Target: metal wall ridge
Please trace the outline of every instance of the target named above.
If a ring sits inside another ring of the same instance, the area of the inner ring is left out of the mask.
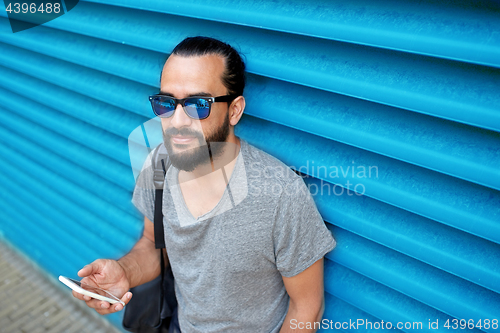
[[[261,1],[213,1],[209,2],[197,0],[191,1],[166,1],[157,0],[138,3],[132,0],[85,0],[83,1],[162,13],[203,20],[207,20],[314,37],[395,50],[491,66],[500,67],[500,41],[495,42],[495,24],[498,17],[483,8],[464,3],[451,9],[449,4],[440,4],[436,2],[422,2],[410,1],[403,4],[393,1],[380,1],[375,5],[366,1],[347,2],[339,1],[315,1],[314,6],[309,6],[308,0],[283,2]],[[416,25],[420,28],[417,36],[414,31]],[[433,14],[431,19],[429,13]]]
[[[432,266],[394,251],[338,228],[332,227],[333,233],[342,240],[337,250],[328,254],[328,258],[348,268],[384,285],[456,318],[469,318],[478,321],[482,315],[488,318],[495,318],[495,309],[500,308],[500,295],[494,291],[489,290],[450,274]],[[467,289],[467,293],[462,292]]]
[[[0,206],[2,210],[10,219],[15,220],[22,219],[26,221],[26,227],[34,233],[38,238],[45,239],[51,243],[50,250],[60,254],[62,261],[69,263],[74,261],[79,265],[85,265],[84,259],[81,255],[82,251],[78,251],[78,248],[87,248],[86,242],[77,235],[69,233],[63,229],[55,227],[54,222],[38,214],[35,214],[23,204],[11,197],[6,196],[0,199]],[[63,239],[75,246],[69,248],[64,246]],[[94,249],[89,248],[89,254],[94,256],[98,254]]]
[[[493,291],[500,293],[500,287],[497,282],[500,277],[500,258],[494,255],[500,251],[500,245],[465,232],[381,202],[366,196],[349,195],[345,192],[341,195],[323,193],[319,195],[318,190],[323,184],[317,179],[310,178],[305,181],[314,196],[318,208],[326,222],[405,255],[423,262]]]
[[[79,164],[88,170],[92,171],[104,178],[122,187],[127,190],[133,189],[134,185],[133,179],[130,174],[130,170],[123,164],[100,153],[77,143],[68,138],[53,132],[37,124],[26,125],[26,119],[15,115],[15,113],[9,109],[1,109],[8,112],[0,112],[0,119],[2,119],[2,124],[11,130],[21,135],[28,133],[36,135],[40,138],[37,143],[57,154],[66,157],[71,160],[76,161],[86,160],[86,164]]]
[[[375,333],[379,331],[373,328],[373,323],[380,323],[382,319],[375,317],[368,313],[363,311],[349,303],[335,296],[328,292],[325,292],[325,303],[329,305],[329,306],[325,308],[324,318],[326,319],[326,322],[321,322],[322,325],[318,333],[330,332],[334,329],[341,332],[353,332],[357,330],[353,322],[356,323],[357,319],[361,319],[364,321],[359,330],[363,329],[364,332],[371,333]],[[396,333],[405,331],[399,330],[395,327],[390,331]],[[372,327],[365,327],[366,322],[372,323]]]
[[[63,194],[53,189],[53,184],[58,182],[49,182],[58,178],[54,175],[42,172],[44,171],[40,166],[38,171],[42,173],[47,177],[42,181],[36,176],[19,169],[10,161],[3,164],[2,170],[5,174],[9,175],[18,182],[22,184],[30,184],[31,188],[39,193],[51,198],[53,203],[57,203],[58,208],[65,211],[69,211],[77,216],[80,221],[85,224],[88,221],[93,221],[102,220],[102,223],[93,223],[94,232],[97,232],[103,239],[107,235],[120,232],[119,226],[124,228],[124,232],[121,232],[122,236],[121,240],[113,241],[111,236],[108,240],[119,249],[123,251],[128,251],[127,245],[132,243],[135,239],[138,229],[137,219],[133,219],[125,215],[105,214],[114,216],[113,220],[107,221],[96,215],[99,211],[99,215],[104,214],[106,209],[109,209],[109,205],[94,204],[82,207],[79,202],[73,201],[75,198],[68,198],[68,194]],[[11,155],[12,161],[25,161],[18,155]]]
[[[365,149],[367,149],[364,145],[368,144],[372,144],[379,147],[379,151],[369,147],[368,150],[377,152],[378,153],[383,153],[388,156],[394,157],[414,164],[430,168],[431,169],[449,174],[453,176],[457,176],[463,179],[472,181],[485,186],[491,186],[498,189],[500,185],[500,179],[497,175],[495,166],[497,162],[495,161],[492,162],[493,166],[488,168],[488,162],[485,163],[484,158],[490,155],[486,154],[482,154],[478,152],[474,154],[478,157],[469,158],[469,161],[465,161],[464,147],[460,148],[462,149],[458,154],[462,157],[459,159],[454,161],[452,157],[444,155],[440,158],[436,151],[427,151],[429,155],[425,155],[426,151],[422,151],[422,146],[419,147],[417,155],[407,146],[402,147],[404,140],[399,139],[391,141],[394,146],[391,153],[380,151],[380,148],[391,150],[391,142],[385,137],[383,144],[377,144],[373,136],[373,131],[370,131],[370,137],[364,141],[364,144],[354,143],[355,146]],[[149,107],[145,100],[141,103],[135,102],[137,99],[129,95],[126,98],[128,103],[123,103],[131,106],[130,110],[134,111],[135,109],[139,113],[148,113]],[[356,135],[349,135],[350,140],[355,139],[363,140],[367,132],[368,131],[363,132],[358,123],[357,128]],[[85,71],[80,74],[88,80],[94,80],[97,82],[101,82],[101,80],[107,80],[108,82],[112,79],[108,77],[97,78],[99,77],[92,78],[94,74],[87,73]],[[94,98],[98,91],[102,96],[103,90],[94,85],[87,85],[88,89],[92,89],[92,93],[87,91],[87,95],[91,93]],[[52,82],[58,82],[59,74],[52,79],[45,74],[47,70],[42,74],[36,76],[39,77],[44,77],[45,80],[49,80]],[[107,96],[109,101],[119,100],[123,102],[123,99],[118,96],[112,94]],[[310,124],[316,129],[321,129],[314,122],[314,118],[313,121],[304,122],[300,120],[300,124]],[[249,109],[249,114],[253,114],[265,109],[256,107],[257,108]],[[53,104],[58,103],[63,99],[53,99],[46,102]],[[295,117],[287,117],[287,119],[300,119],[300,113],[294,113]],[[20,71],[20,69],[27,73],[29,69],[23,70],[21,66],[10,65]],[[410,119],[408,120],[419,120],[419,124],[424,118],[416,118],[412,119],[411,115],[407,115]],[[286,109],[284,113],[274,113],[281,117],[286,116]],[[410,137],[414,144],[414,133],[410,133]],[[408,156],[397,156],[394,152],[399,154],[406,153]],[[423,153],[423,155],[418,162],[414,160]],[[447,127],[451,130],[457,126],[450,125]],[[121,79],[116,85],[118,86],[124,83]],[[442,149],[448,152],[453,150],[443,147]],[[345,140],[341,140],[339,141],[349,144],[353,144]],[[387,131],[388,124],[386,124],[382,128]],[[443,146],[443,140],[441,140],[438,146]],[[343,132],[346,132],[347,127],[343,126]],[[435,124],[440,125],[444,125],[444,123],[438,123],[434,121]],[[36,59],[24,63],[30,63],[37,60]],[[321,124],[329,124],[331,127],[332,122],[324,123]],[[73,66],[69,66],[68,70],[72,70]],[[278,121],[281,123],[287,125],[284,121]],[[429,132],[431,136],[435,136],[435,134]],[[428,122],[429,123],[433,122],[431,118]],[[64,84],[63,80],[58,84]],[[105,100],[105,98],[101,96],[101,100]],[[109,116],[103,115],[103,119]],[[432,143],[429,148],[435,146]],[[471,150],[470,153],[474,153],[475,150]],[[428,167],[429,162],[433,164]],[[336,99],[332,94],[331,98]],[[317,108],[321,108],[321,105],[318,105]],[[330,130],[329,133],[336,133]],[[322,100],[320,95],[318,100]],[[124,105],[119,105],[119,107],[124,107]],[[62,108],[62,110],[66,110],[68,108]],[[262,116],[262,111],[258,114]],[[482,149],[492,149],[484,147]],[[139,104],[141,111],[137,110],[139,108]],[[385,106],[381,105],[379,106],[382,108]],[[422,132],[417,134],[421,136]],[[82,93],[85,91],[80,91],[78,92]],[[266,119],[270,119],[268,115]],[[426,131],[430,131],[427,127]],[[491,184],[492,180],[495,184]],[[150,92],[151,94],[153,89],[152,88]],[[136,89],[137,85],[133,87]],[[459,130],[456,128],[455,132]],[[71,77],[68,74],[67,77]],[[287,88],[291,88],[289,85]],[[302,89],[306,89],[303,86]],[[91,119],[90,115],[88,119]],[[344,117],[340,119],[346,119]],[[344,133],[347,135],[350,133]],[[327,136],[324,133],[323,136]],[[490,183],[486,183],[488,180]],[[470,132],[475,132],[471,130]],[[482,145],[484,146],[484,141]],[[249,89],[251,89],[250,85]],[[380,115],[379,111],[378,115]]]
[[[468,153],[463,150],[467,148],[462,145],[457,154],[461,158],[455,159],[451,156],[439,155],[437,151],[431,149],[436,146],[432,140],[428,144],[428,149],[424,150],[423,144],[427,143],[422,131],[408,132],[409,139],[400,136],[391,141],[390,136],[399,131],[401,123],[396,123],[394,128],[390,130],[390,123],[402,116],[398,115],[382,118],[385,126],[378,127],[384,131],[383,142],[378,142],[373,130],[374,125],[370,124],[368,129],[363,131],[362,120],[355,124],[356,128],[355,133],[347,132],[349,127],[342,123],[340,132],[330,128],[320,131],[324,125],[335,126],[335,119],[325,123],[322,118],[317,120],[307,115],[315,111],[312,107],[309,113],[293,112],[294,117],[289,116],[291,109],[287,108],[271,114],[263,114],[264,108],[257,104],[252,108],[248,107],[248,114],[255,115],[287,125],[291,121],[296,125],[291,127],[298,128],[297,124],[302,126],[301,130],[308,130],[303,124],[315,129],[314,133],[365,149],[379,153],[454,176],[486,186],[491,186],[496,189],[500,188],[500,178],[497,174],[496,169],[497,161],[484,161],[491,155],[481,153],[475,149],[470,149]],[[130,110],[145,114],[152,112],[145,98],[141,104],[140,99],[130,95],[124,97],[106,93],[96,85],[88,85],[89,81],[101,82],[105,79],[109,84],[113,77],[94,77],[97,73],[90,73],[68,64],[67,71],[71,71],[73,75],[78,75],[86,85],[82,85],[82,89],[78,89],[78,83],[75,87],[77,91],[91,97],[100,99],[121,108],[128,106]],[[357,107],[361,107],[364,102],[335,95],[327,95],[323,92],[316,92],[312,89],[299,86],[295,87],[280,81],[269,80],[266,84],[270,90],[269,94],[259,98],[259,104],[266,102],[265,96],[276,95],[280,98],[284,98],[282,105],[287,103],[286,97],[283,97],[283,89],[295,89],[294,95],[304,89],[308,95],[312,94],[308,100],[304,99],[305,103],[313,103],[315,109],[324,110],[318,114],[332,117],[332,113],[327,111],[329,105],[343,105],[343,109],[350,101]],[[423,126],[422,122],[426,123],[425,130],[429,136],[435,138],[436,134],[432,131],[430,126],[440,126],[446,128],[445,123],[429,118],[414,116],[410,113],[404,113],[407,121],[403,126],[408,127],[413,123],[417,123]],[[44,75],[55,71],[47,70],[51,68],[44,60],[46,70],[41,74],[31,73],[38,77],[62,85],[67,84],[59,79],[60,75]],[[444,152],[452,152],[457,145],[449,140],[448,146],[443,145],[447,142],[446,132],[441,129],[437,135],[441,137],[438,144]],[[358,113],[370,122],[391,110],[382,105],[372,104],[374,108],[379,108],[379,110],[367,110],[375,115],[367,119],[364,114]],[[48,99],[41,99],[46,104],[55,105],[63,103],[66,99],[57,98],[53,91]],[[22,80],[12,80],[8,83],[15,87],[17,82],[23,82],[24,86],[29,84],[31,78],[22,76]],[[448,137],[454,136],[460,130],[450,123],[447,127],[451,133]],[[31,72],[29,68],[23,69],[23,66],[16,63],[9,66],[26,73]],[[102,107],[99,107],[100,112],[93,113],[107,120],[110,116],[102,111]],[[485,135],[477,139],[483,139],[480,149],[489,150],[493,148],[485,146]],[[38,61],[34,54],[24,62],[31,63]],[[92,114],[88,114],[94,109],[86,106],[85,111],[88,115],[87,119],[92,119]],[[412,146],[416,146],[415,135],[420,136],[419,146],[412,149]],[[115,84],[117,88],[127,82],[118,80]],[[469,139],[473,135],[478,136],[476,131],[470,129]],[[146,92],[138,92],[136,97],[147,95]],[[253,85],[251,81],[248,89],[251,95]],[[337,133],[344,134],[344,139],[336,137]],[[67,111],[68,107],[61,107],[60,111]],[[466,128],[462,128],[460,133],[462,137]],[[62,61],[56,68],[67,64]],[[134,85],[131,89],[138,89],[140,85]],[[153,93],[153,89],[145,88],[149,93]],[[133,120],[134,126],[140,122],[137,120]],[[301,105],[300,108],[307,108],[309,105]],[[325,100],[324,105],[319,104],[321,100]],[[474,154],[473,158],[467,156],[467,154]],[[23,56],[17,53],[16,59]],[[343,116],[336,119],[348,119]],[[406,140],[408,142],[406,146],[402,146]],[[394,113],[401,110],[394,109]],[[303,117],[307,117],[307,121],[304,121]],[[63,77],[72,77],[68,74]],[[250,96],[249,102],[253,102]],[[108,120],[105,126],[109,126]],[[261,78],[258,82],[262,84]],[[330,101],[326,102],[327,97]],[[123,124],[123,118],[120,123]],[[358,142],[350,142],[356,140]]]
[[[500,151],[499,133],[468,126],[437,118],[348,97],[275,80],[250,75],[248,81],[246,114],[370,151],[489,187],[500,189],[500,175],[497,169],[500,162],[500,156],[490,152]],[[259,90],[263,84],[266,88],[265,92]],[[265,106],[272,105],[272,112]]]
[[[170,41],[189,35],[196,35],[207,31],[236,45],[246,45],[240,49],[246,55],[249,72],[332,92],[338,93],[485,128],[500,131],[500,116],[495,111],[500,103],[494,87],[500,85],[500,70],[496,69],[410,54],[300,36],[293,36],[271,32],[264,34],[257,29],[237,26],[229,29],[221,23],[174,17],[165,21],[164,14],[139,12],[123,8],[81,3],[78,20],[61,18],[47,24],[56,28],[88,35],[152,50],[162,53],[174,47]],[[140,26],[142,31],[156,37],[157,41],[151,41],[143,35],[139,38],[140,31],[132,31],[126,28],[132,24]],[[93,22],[91,12],[99,12],[99,18],[105,25],[96,26]],[[321,49],[321,55],[312,50]],[[87,25],[82,22],[86,20],[90,20]],[[81,25],[75,26],[77,20]]]
[[[95,100],[109,105],[116,108],[110,108],[111,112],[122,114],[126,111],[131,111],[131,115],[126,115],[135,123],[141,123],[154,116],[149,103],[147,96],[158,92],[158,88],[145,85],[91,69],[46,56],[41,56],[31,51],[24,50],[15,46],[5,45],[4,51],[19,60],[11,60],[6,56],[0,67],[5,81],[9,81],[9,87],[19,87],[18,89],[25,89],[26,83],[47,86],[62,92],[71,92],[69,97],[80,101],[83,96],[90,97],[89,101]],[[38,64],[44,64],[44,70],[36,70]],[[106,82],[109,89],[102,89],[102,82]],[[59,100],[51,100],[51,104],[64,102]],[[123,95],[123,90],[130,91],[130,94]],[[98,108],[103,105],[99,103],[94,103]],[[90,121],[86,118],[82,117],[83,121]],[[100,118],[109,118],[104,116]],[[90,120],[97,117],[91,117]]]
[[[483,185],[499,189],[500,187],[500,177],[497,176],[496,167],[497,161],[485,161],[485,159],[491,155],[481,153],[475,149],[470,149],[468,154],[474,154],[475,157],[467,156],[466,147],[462,146],[456,154],[461,157],[455,160],[452,156],[442,155],[440,157],[436,150],[430,150],[437,145],[430,141],[427,152],[421,143],[426,143],[425,136],[422,141],[423,132],[410,132],[406,135],[411,139],[405,140],[409,143],[404,147],[405,138],[398,137],[393,140],[389,140],[391,133],[388,137],[387,132],[397,133],[400,127],[401,123],[395,124],[396,127],[389,131],[391,125],[387,122],[393,121],[401,116],[389,117],[383,118],[384,126],[379,127],[384,130],[384,138],[382,142],[377,142],[372,130],[368,131],[363,129],[360,123],[356,123],[356,131],[353,133],[347,132],[348,126],[341,125],[342,131],[335,131],[330,128],[323,131],[319,131],[324,125],[334,126],[335,120],[325,122],[308,117],[307,121],[301,118],[308,116],[299,112],[294,112],[294,117],[290,117],[287,113],[293,111],[288,108],[271,114],[263,115],[264,108],[256,104],[256,107],[248,109],[248,113],[253,115],[257,114],[265,119],[276,121],[288,126],[287,122],[281,120],[286,119],[302,126],[301,130],[307,130],[307,127],[303,127],[303,124],[309,125],[316,130],[315,133],[338,140],[335,136],[327,135],[330,133],[334,134],[339,133],[344,134],[348,139],[340,139],[339,141],[405,161],[411,163],[429,168],[438,171]],[[142,103],[138,102],[139,98],[134,98],[130,94],[123,98],[114,94],[105,93],[107,96],[103,95],[103,90],[99,89],[97,85],[88,85],[88,81],[102,82],[104,80],[111,84],[112,77],[94,77],[97,73],[90,73],[68,64],[68,71],[72,71],[74,75],[78,75],[86,85],[81,89],[75,88],[80,93],[84,93],[93,98],[99,98],[103,101],[110,102],[116,106],[122,108],[129,104],[129,109],[138,113],[151,113],[148,105],[145,99]],[[417,123],[422,125],[422,122],[426,123],[425,130],[429,136],[435,138],[436,134],[430,130],[430,125],[442,127],[438,134],[441,138],[438,145],[445,152],[452,152],[457,145],[449,140],[448,146],[444,145],[447,139],[444,135],[446,132],[441,129],[447,124],[430,118],[427,121],[425,117],[412,116],[412,114],[404,113],[407,120],[407,124]],[[352,100],[352,103],[362,104],[363,102],[353,99],[342,99],[342,96],[331,95],[327,97],[327,93],[320,92],[314,93],[313,89],[297,86],[297,93],[300,93],[300,89],[306,89],[307,93],[312,93],[311,100],[307,100],[307,103],[313,102],[314,108],[324,110],[328,108],[328,105],[335,105],[335,99],[340,98],[337,104],[345,106],[346,101]],[[278,80],[274,85],[271,79],[267,84],[270,89],[270,96],[272,92],[282,98],[284,92],[278,88],[273,90],[273,86],[288,85],[282,89],[292,89],[295,87]],[[43,75],[48,72],[51,73],[54,71],[49,71],[50,66],[46,66],[46,70],[38,75],[34,74],[38,77],[51,82],[58,82],[64,86],[65,82],[59,79],[60,75]],[[375,112],[370,110],[375,116],[368,118],[371,122],[389,109],[382,105],[372,104],[380,109]],[[62,103],[65,99],[61,99],[54,97],[51,99],[43,99],[45,103],[53,105]],[[458,133],[459,129],[451,123],[446,127],[452,132],[449,136],[450,138]],[[30,72],[29,68],[23,69],[22,65],[14,64],[10,66],[27,73]],[[483,150],[490,150],[493,148],[485,146],[485,135],[477,139],[483,140],[481,145]],[[411,149],[412,145],[416,147],[415,135],[420,136],[421,142],[418,147]],[[24,63],[32,63],[37,61],[34,54]],[[97,112],[104,120],[110,117],[101,112]],[[266,101],[265,96],[259,98],[259,104],[263,104]],[[116,82],[117,88],[124,83],[122,79]],[[29,78],[13,81],[14,86],[16,81],[29,82]],[[471,129],[469,137],[475,134],[477,138],[477,132]],[[324,105],[318,104],[322,102],[314,102],[315,98],[319,101],[325,100]],[[466,128],[462,128],[460,136],[463,136]],[[92,108],[86,107],[86,113],[92,111]],[[138,96],[147,95],[143,92],[138,92]],[[67,63],[61,62],[55,69]],[[69,109],[66,107],[61,107],[62,112]],[[151,93],[153,93],[153,88],[146,88]],[[322,111],[331,118],[332,114]],[[139,88],[139,85],[133,85],[133,89]],[[276,115],[280,120],[274,119],[272,115]],[[248,90],[252,90],[251,81]],[[88,114],[88,119],[92,119],[92,115]],[[344,116],[337,119],[348,119]],[[136,119],[133,126],[139,123]],[[332,101],[326,102],[326,97]],[[353,140],[360,140],[357,142],[349,142]],[[64,75],[64,77],[71,77],[71,75]],[[307,107],[307,105],[302,105],[301,108]],[[322,126],[318,127],[318,121]],[[399,156],[404,153],[406,156]],[[18,53],[16,58],[20,58]],[[282,104],[286,104],[286,99]],[[397,113],[395,108],[393,113]],[[110,126],[108,121],[106,126]],[[124,132],[129,133],[129,129]],[[494,139],[492,142],[498,143]],[[298,125],[292,127],[298,128]],[[379,147],[375,150],[373,147]],[[113,87],[109,90],[113,91]],[[374,125],[370,125],[371,129]],[[405,127],[410,126],[405,124]]]
[[[38,62],[45,60],[63,66],[66,62],[95,70],[88,73],[97,76],[95,81],[105,79],[98,75],[104,73],[148,85],[156,85],[159,81],[159,70],[166,58],[165,54],[120,43],[111,43],[96,36],[81,35],[54,28],[41,26],[25,31],[20,35],[0,34],[0,41],[8,45],[32,52],[31,56]],[[4,18],[0,18],[0,24],[6,25],[8,21]],[[123,88],[127,88],[127,82],[121,80]],[[43,54],[49,58],[35,59]],[[58,59],[62,62],[52,61],[50,58]],[[88,57],[88,54],[93,54],[93,57]]]
[[[337,184],[342,187],[348,187],[353,191],[360,191],[364,188],[363,194],[381,201],[496,242],[500,243],[500,226],[496,222],[500,213],[497,208],[497,201],[500,195],[497,191],[435,172],[346,145],[305,133],[298,135],[296,130],[248,116],[244,116],[235,132],[249,142],[277,157],[289,166],[304,166],[300,171],[330,183]],[[360,166],[365,172],[364,178],[353,172],[351,167]],[[327,176],[321,175],[320,166],[327,166]],[[367,175],[371,167],[374,174]],[[266,138],[265,143],[256,138]],[[378,178],[374,176],[377,169]],[[361,183],[358,189],[354,186]]]
[[[66,232],[73,235],[79,235],[80,239],[85,239],[86,246],[96,249],[100,249],[106,253],[116,256],[118,254],[116,246],[110,242],[103,242],[101,235],[96,235],[95,231],[90,229],[68,211],[61,211],[53,208],[53,202],[50,202],[47,198],[39,196],[39,193],[35,194],[31,191],[26,191],[20,183],[0,173],[0,178],[5,189],[4,193],[8,193],[18,199],[22,199],[26,202],[30,202],[30,207],[25,207],[24,213],[34,220],[36,220],[36,215],[41,216],[42,221],[47,220],[58,224],[56,225]],[[61,221],[65,221],[65,223],[57,223]]]
[[[325,282],[325,290],[329,293],[373,316],[379,318],[389,318],[394,325],[398,322],[421,322],[423,330],[428,328],[423,325],[427,324],[429,319],[433,321],[437,320],[443,323],[447,320],[452,320],[452,317],[440,311],[366,277],[330,260],[325,260],[325,275],[330,277]],[[476,333],[481,332],[478,330],[470,330]],[[405,329],[404,331],[413,331]]]
[[[9,142],[1,143],[2,149],[6,150],[4,156],[19,154],[24,158],[31,161],[31,165],[24,166],[36,170],[38,166],[42,166],[47,170],[65,179],[60,183],[68,182],[67,192],[73,186],[78,186],[77,192],[83,189],[88,192],[91,199],[94,196],[108,203],[111,211],[117,213],[131,215],[136,218],[140,216],[130,201],[130,193],[122,188],[89,171],[81,166],[72,162],[62,156],[56,154],[29,140],[27,136],[19,135],[13,132],[9,132],[0,126],[0,135],[9,136],[10,138]],[[79,197],[85,198],[87,193],[78,193]],[[80,160],[80,163],[84,162]]]
[[[0,88],[0,100],[5,108],[11,110],[14,115],[27,119],[38,117],[40,125],[36,125],[50,130],[68,138],[114,159],[122,164],[127,165],[128,161],[126,154],[127,150],[127,142],[123,139],[119,140],[119,138],[111,133],[97,130],[96,128],[85,123],[59,113],[45,106],[39,104],[35,107],[36,103],[16,94],[11,93],[10,98],[6,97],[5,89]],[[101,144],[99,138],[108,140],[108,144]]]
[[[26,124],[27,115],[21,112],[23,104],[20,97],[18,100],[12,99],[5,103],[4,107],[12,113],[0,115],[16,126],[11,129],[22,134],[22,129],[40,134],[44,134],[43,138],[40,142],[50,149],[60,155],[64,152],[68,154],[64,157],[68,157],[74,156],[74,161],[78,160],[78,154],[72,153],[64,146],[67,145],[76,148],[78,143],[79,153],[86,156],[93,156],[102,166],[95,164],[91,166],[93,172],[95,172],[112,181],[128,190],[133,187],[133,180],[126,164],[128,161],[124,158],[120,158],[120,155],[125,155],[127,151],[126,143],[120,142],[116,144],[114,151],[105,144],[99,145],[98,139],[109,139],[109,133],[96,132],[84,125],[78,126],[78,122],[64,122],[64,117],[59,114],[55,113],[59,118],[53,118],[50,122],[42,124]],[[91,136],[85,139],[85,136],[79,135],[71,136],[72,131],[83,130],[87,130]],[[53,115],[50,109],[40,106],[36,109],[45,111],[45,115]],[[112,167],[115,172],[105,170],[106,167]],[[120,174],[115,174],[116,171],[120,171]],[[109,140],[113,143],[116,140]],[[1,101],[5,99],[0,97]]]
[[[84,74],[80,75],[80,71],[87,71],[89,70],[72,64],[67,68],[58,65],[52,66],[48,59],[28,57],[22,57],[30,52],[33,57],[32,52],[19,50],[22,54],[15,52],[11,57],[17,57],[15,61],[8,59],[1,64],[11,70],[3,81],[10,81],[8,85],[16,86],[24,84],[8,78],[10,77],[14,78],[19,77],[27,82],[34,83],[42,83],[40,89],[52,90],[52,93],[58,97],[50,99],[50,104],[61,105],[66,106],[61,112],[71,115],[81,121],[89,122],[92,125],[100,125],[107,131],[111,132],[123,138],[127,138],[131,130],[146,120],[144,116],[136,114],[125,109],[119,108],[106,102],[106,94],[100,85],[94,83],[93,81],[98,82],[95,77],[91,80],[83,81],[90,77]],[[77,87],[86,83],[94,86],[88,90],[95,93],[100,90],[102,91],[96,94],[105,101],[100,101],[93,98],[89,98],[84,95],[85,91],[80,92]],[[73,81],[80,76],[82,81],[78,84],[69,79],[65,82],[54,84],[55,78],[62,75],[71,77]],[[111,96],[115,99],[121,96],[118,92],[112,93],[107,94],[108,100]],[[90,118],[80,116],[81,120],[75,117],[87,112],[90,114]],[[144,110],[148,102],[145,97],[142,105]],[[68,108],[66,105],[73,102],[77,102],[72,108]],[[66,89],[67,86],[73,86],[74,92]],[[106,120],[114,120],[113,122],[109,121],[106,125],[101,125]],[[85,104],[85,110],[81,109],[80,104]],[[33,90],[32,94],[41,93]],[[8,53],[8,46],[5,51],[5,55]],[[57,95],[65,96],[64,99]],[[95,111],[97,108],[99,112]]]

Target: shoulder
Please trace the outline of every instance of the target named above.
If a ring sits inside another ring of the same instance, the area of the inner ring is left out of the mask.
[[[259,180],[265,183],[274,183],[286,187],[300,180],[302,181],[302,178],[298,175],[288,166],[277,158],[241,139],[242,154],[244,159],[244,161],[248,179]]]

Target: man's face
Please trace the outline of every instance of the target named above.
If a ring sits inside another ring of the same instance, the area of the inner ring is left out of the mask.
[[[179,103],[173,116],[169,118],[162,118],[161,121],[164,134],[164,142],[173,165],[179,169],[192,171],[199,165],[210,162],[210,156],[206,145],[215,142],[225,142],[229,134],[229,120],[227,103],[213,103],[209,117],[202,120],[191,119],[185,112]],[[171,55],[164,66],[161,79],[161,93],[178,99],[193,96],[203,96],[214,97],[226,95],[227,91],[221,80],[225,67],[223,58],[215,55],[209,55],[198,57],[186,57]],[[221,144],[210,145],[212,157],[215,157],[221,153]]]

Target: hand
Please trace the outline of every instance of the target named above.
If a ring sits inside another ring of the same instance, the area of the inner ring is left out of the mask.
[[[99,259],[84,267],[78,272],[78,276],[83,278],[81,282],[89,285],[98,287],[108,291],[112,294],[120,298],[127,305],[133,295],[129,291],[130,285],[123,267],[115,260]],[[122,304],[116,303],[112,305],[108,302],[95,299],[78,293],[73,291],[73,296],[78,299],[85,301],[88,306],[96,310],[99,314],[103,315],[113,313],[122,310],[123,308]]]

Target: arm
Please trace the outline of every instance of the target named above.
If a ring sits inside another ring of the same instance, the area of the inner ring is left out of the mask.
[[[323,314],[324,306],[323,263],[323,258],[322,258],[302,272],[292,277],[283,277],[284,284],[290,299],[289,309],[282,326],[280,333],[300,332],[316,332],[316,329],[307,329],[307,327],[314,328],[314,323],[320,321]]]
[[[160,274],[160,259],[154,243],[154,226],[152,222],[145,217],[144,220],[144,230],[143,235],[128,254],[117,261],[106,259],[99,259],[81,269],[78,273],[84,283],[97,286],[106,290],[121,298],[126,305],[133,295],[128,292],[129,288],[145,283],[152,280]],[[86,301],[87,306],[93,308],[100,314],[107,314],[119,311],[123,309],[122,304],[114,305],[112,308],[109,303],[84,296],[73,291],[73,296],[81,300]]]
[[[126,277],[130,284],[130,287],[134,287],[150,281],[157,277],[160,273],[160,259],[158,255],[158,251],[155,247],[154,234],[154,224],[146,217],[144,217],[144,230],[143,235],[129,253],[120,259],[119,258],[118,262],[125,272]],[[164,252],[165,264],[168,265],[168,260]]]

